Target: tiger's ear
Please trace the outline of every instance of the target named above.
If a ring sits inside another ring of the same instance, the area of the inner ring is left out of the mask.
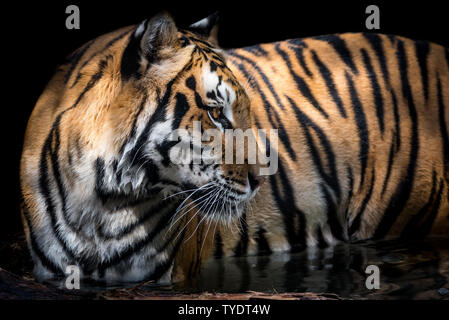
[[[150,64],[157,62],[165,58],[164,53],[170,52],[169,48],[175,48],[179,43],[177,33],[178,31],[174,21],[168,13],[163,12],[155,16],[142,22],[136,29],[131,37],[122,57],[121,68],[122,79],[128,79],[139,74],[139,72],[143,63]]]
[[[197,34],[207,41],[216,46],[218,46],[218,41],[217,37],[218,33],[218,26],[219,16],[217,11],[207,17],[195,23],[191,24],[188,28],[188,30],[193,32]]]

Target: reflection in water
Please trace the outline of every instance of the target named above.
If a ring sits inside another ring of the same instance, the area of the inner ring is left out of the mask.
[[[449,299],[449,246],[449,239],[425,239],[427,240],[406,243],[397,241],[365,242],[356,244],[342,244],[333,248],[317,249],[308,249],[302,252],[243,257],[236,257],[211,260],[205,264],[200,275],[192,280],[170,286],[139,285],[140,289],[155,293],[166,292],[171,293],[175,292],[192,293],[206,291],[236,293],[252,290],[266,292],[299,292],[334,293],[345,298],[382,299]],[[18,242],[0,241],[0,266],[17,274],[30,276],[31,263],[25,241]],[[380,290],[368,290],[365,285],[366,277],[365,270],[368,265],[377,265],[380,270]],[[102,292],[108,289],[128,287],[135,287],[136,283],[114,286],[83,280],[80,285],[85,291]],[[53,286],[64,288],[65,279],[50,281]]]
[[[398,241],[366,242],[357,244],[341,244],[333,248],[317,249],[308,249],[303,252],[217,259],[212,260],[205,264],[200,275],[194,279],[176,285],[174,290],[185,292],[226,292],[230,293],[243,292],[250,290],[266,292],[296,292],[335,293],[342,297],[353,298],[388,299],[410,299],[449,298],[443,288],[449,288],[449,240],[429,239],[424,241],[403,243]],[[377,265],[380,270],[380,290],[368,290],[365,285],[366,277],[365,270],[368,265]]]

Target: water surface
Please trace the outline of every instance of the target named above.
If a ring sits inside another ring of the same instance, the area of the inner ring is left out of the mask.
[[[269,293],[292,292],[333,293],[345,298],[362,299],[449,299],[449,239],[426,239],[426,240],[406,242],[394,240],[375,242],[370,241],[356,244],[344,244],[322,249],[309,249],[296,253],[281,253],[269,255],[212,259],[204,264],[200,274],[191,280],[169,286],[159,286],[152,284],[138,285],[139,289],[149,294],[195,293],[208,292],[231,293],[243,293],[249,291],[257,291]],[[31,271],[32,265],[23,235],[0,240],[0,266],[20,276],[32,278]],[[368,265],[377,265],[380,271],[380,290],[368,290],[365,284],[368,275],[365,271]],[[122,286],[107,286],[103,283],[94,283],[83,280],[80,285],[84,291],[100,293],[110,289],[125,288]],[[50,282],[49,285],[64,288],[64,280]],[[136,287],[134,283],[125,285],[125,287]]]
[[[215,259],[206,263],[198,277],[193,280],[175,285],[173,289],[185,292],[221,292],[236,293],[250,290],[266,292],[299,292],[334,293],[345,298],[368,299],[449,299],[449,239],[428,239],[424,241],[408,242],[394,241],[368,242],[356,244],[342,244],[332,248],[318,249],[310,249],[297,253],[287,253],[256,256]],[[368,290],[365,283],[368,276],[365,272],[367,265],[377,265],[380,271],[380,288],[376,290]]]

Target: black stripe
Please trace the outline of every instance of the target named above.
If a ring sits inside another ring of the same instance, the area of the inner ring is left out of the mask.
[[[427,216],[423,222],[420,228],[420,232],[422,236],[423,237],[424,237],[429,234],[432,228],[434,222],[438,214],[440,207],[443,192],[445,183],[444,183],[443,179],[440,179],[439,190],[439,191],[436,197],[435,202],[432,209]]]
[[[96,83],[103,77],[105,68],[107,67],[108,63],[109,60],[113,58],[113,57],[109,55],[99,62],[97,71],[91,78],[81,93],[72,105],[72,106],[61,112],[56,119],[54,123],[56,123],[63,114],[68,111],[76,107],[82,99],[87,92],[91,90]],[[53,127],[55,127],[55,124],[53,124]]]
[[[220,232],[217,232],[217,233],[214,240],[215,245],[214,256],[217,259],[222,257],[223,255],[223,243],[222,238]]]
[[[382,43],[382,39],[380,35],[372,33],[363,33],[364,37],[368,40],[378,60],[379,60],[383,76],[384,82],[388,85],[389,89],[391,87],[390,82],[390,77],[388,68],[384,49]]]
[[[354,176],[352,170],[350,166],[347,166],[346,171],[347,171],[348,183],[348,204],[352,199],[354,188]]]
[[[401,181],[396,191],[393,195],[385,212],[378,226],[374,235],[375,238],[380,238],[386,235],[397,218],[401,214],[407,203],[411,193],[415,176],[419,147],[418,126],[418,119],[408,77],[408,66],[403,42],[398,39],[397,52],[397,57],[400,71],[403,95],[408,103],[409,109],[409,114],[411,122],[411,131],[409,164],[407,168],[406,175]]]
[[[94,167],[96,175],[95,191],[97,196],[101,201],[103,205],[106,203],[109,198],[118,198],[114,195],[113,197],[103,188],[104,183],[105,167],[105,163],[103,159],[101,158],[97,158],[94,163]]]
[[[314,37],[314,39],[324,41],[331,45],[334,48],[346,65],[348,65],[355,74],[358,74],[358,71],[354,62],[353,57],[346,44],[346,43],[340,36],[336,35],[325,35],[327,36],[322,36]]]
[[[280,101],[279,97],[273,87],[267,76],[265,74],[260,68],[255,61],[251,59],[233,52],[230,53],[231,56],[246,62],[252,66],[262,79],[264,83],[270,91],[274,98],[275,98],[276,102],[281,109],[284,110],[285,108],[281,101]]]
[[[103,225],[99,226],[97,230],[97,235],[104,240],[121,240],[135,231],[139,227],[145,224],[150,218],[155,216],[159,214],[165,214],[179,205],[180,201],[176,202],[170,201],[171,202],[162,201],[148,209],[141,215],[140,215],[136,221],[127,225],[122,226],[119,230],[112,233],[106,232]],[[146,201],[148,201],[153,197],[147,196]],[[142,202],[136,204],[142,204],[146,202],[144,201],[140,201]]]
[[[51,145],[49,152],[51,164],[51,167],[53,171],[53,177],[55,181],[61,203],[61,211],[64,222],[67,227],[73,232],[77,232],[80,226],[77,226],[69,219],[67,209],[67,204],[66,204],[68,196],[67,194],[67,190],[64,185],[60,168],[59,152],[60,148],[60,129],[58,124],[54,129],[54,134],[53,132]]]
[[[330,93],[333,100],[335,102],[342,117],[347,118],[347,115],[343,105],[343,103],[338,93],[338,91],[333,80],[332,75],[328,68],[326,66],[319,58],[314,50],[312,50],[312,54],[314,61],[317,65],[322,76],[325,81],[326,84],[329,92]]]
[[[256,240],[257,245],[257,249],[258,255],[271,254],[272,252],[269,245],[268,241],[265,236],[266,230],[262,227],[260,226],[257,231],[255,240]]]
[[[345,73],[348,86],[350,91],[351,101],[354,112],[355,119],[358,130],[359,140],[359,158],[361,165],[361,178],[359,186],[361,187],[363,184],[367,166],[369,147],[370,144],[367,124],[366,117],[351,76],[347,73]]]
[[[32,250],[41,262],[43,266],[56,275],[60,276],[64,275],[64,271],[49,258],[45,254],[40,248],[35,235],[27,209],[24,206],[22,211],[25,218],[26,223],[28,227],[31,247]]]
[[[348,164],[346,167],[348,183],[348,190],[347,195],[348,193],[346,204],[345,217],[344,215],[345,221],[345,222],[346,232],[349,225],[350,219],[350,215],[351,203],[353,199],[354,187],[354,176],[351,168]]]
[[[425,41],[415,41],[415,48],[416,52],[417,60],[419,64],[421,77],[424,93],[425,100],[429,99],[428,98],[428,93],[429,89],[428,84],[428,74],[427,61],[429,53],[429,43]]]
[[[127,209],[145,204],[154,199],[155,196],[159,194],[163,190],[162,186],[155,186],[146,188],[145,194],[140,194],[134,197],[129,195],[129,194],[117,192],[112,192],[105,190],[101,191],[103,192],[102,197],[106,199],[104,204],[112,204],[108,209],[110,214],[114,214],[121,210]],[[171,183],[166,185],[172,185]]]
[[[128,42],[123,52],[121,59],[120,72],[122,81],[127,81],[133,77],[140,78],[139,72],[138,74],[141,64],[141,56],[142,58],[141,46],[142,38],[145,33],[145,31],[138,36],[136,36],[136,31],[139,27],[136,27],[132,35],[129,37]]]
[[[399,108],[397,98],[395,92],[391,88],[390,91],[392,97],[393,107],[394,117],[394,121],[395,129],[394,134],[396,138],[395,143],[395,152],[398,152],[400,148],[401,144],[401,132],[400,119]]]
[[[344,240],[343,235],[343,230],[342,225],[338,217],[338,211],[336,205],[331,196],[326,186],[322,183],[321,182],[320,186],[326,202],[327,212],[327,222],[330,228],[332,235],[337,239],[342,241]]]
[[[66,154],[68,166],[71,168],[73,167],[73,158],[72,153],[71,140],[69,136],[67,143],[68,143],[68,145]]]
[[[122,261],[132,256],[145,247],[150,243],[167,227],[169,222],[172,217],[172,214],[164,214],[159,220],[151,231],[146,234],[143,238],[130,244],[124,249],[119,252],[114,252],[107,260],[103,261],[98,265],[98,269],[100,274],[104,274],[105,270],[110,267],[118,264]]]
[[[299,63],[305,72],[309,77],[312,77],[313,75],[309,69],[305,61],[304,54],[304,49],[308,46],[300,39],[295,39],[286,41],[290,44],[289,49],[295,52],[296,57]]]
[[[71,60],[71,65],[68,72],[65,74],[64,81],[65,85],[68,82],[80,60],[83,56],[86,51],[90,48],[94,41],[95,40],[91,40],[84,46],[80,49],[76,51],[73,55],[67,58]]]
[[[197,37],[191,36],[189,36],[190,40],[197,42],[197,44],[196,44],[199,50],[204,50],[208,53],[212,52],[213,48],[214,49],[216,48],[210,43]],[[198,43],[201,44],[203,46],[198,46]]]
[[[398,43],[396,55],[398,60],[398,64],[400,69],[400,73],[402,89],[403,96],[404,98],[410,100],[407,102],[411,103],[410,102],[414,105],[414,101],[412,98],[412,93],[409,80],[408,77],[408,68],[407,55],[404,47],[404,43],[402,40],[398,40]]]
[[[259,57],[263,56],[267,56],[268,54],[268,52],[261,47],[262,46],[258,44],[248,47],[244,47],[240,49],[243,50],[252,54]]]
[[[300,92],[324,117],[328,118],[328,115],[326,111],[322,109],[315,97],[313,95],[309,87],[305,81],[298,74],[294,72],[293,68],[287,53],[280,49],[280,45],[276,43],[275,48],[276,50],[286,64],[291,75],[295,81]]]
[[[175,107],[174,110],[174,115],[172,125],[172,130],[178,129],[183,118],[189,109],[190,107],[185,95],[181,93],[177,93],[175,97],[176,101]]]
[[[341,195],[341,190],[338,178],[335,155],[333,151],[332,146],[324,131],[308,117],[300,109],[294,101],[290,97],[286,96],[290,103],[293,111],[294,111],[298,122],[302,127],[315,165],[319,173],[324,180],[334,191],[338,201]],[[326,155],[329,170],[331,174],[327,174],[325,170],[325,165],[319,154],[319,149],[323,149]],[[310,131],[310,127],[316,134],[320,141],[322,148],[318,148],[313,141]]]
[[[349,235],[351,236],[356,232],[360,230],[361,223],[363,215],[365,211],[366,207],[370,200],[371,199],[375,183],[375,168],[373,164],[373,166],[371,176],[371,180],[369,188],[363,200],[358,212],[353,220],[352,224],[350,226],[349,231]]]
[[[231,58],[229,61],[230,62],[237,67],[244,76],[247,81],[247,82],[251,88],[256,89],[258,88],[258,84],[256,82],[255,78],[248,72],[246,68],[241,62],[237,62],[237,59],[232,59],[232,55]]]
[[[246,254],[248,249],[249,241],[247,220],[247,217],[246,210],[241,217],[242,221],[242,225],[240,233],[240,239],[233,251],[236,256],[241,256]],[[221,257],[223,253],[222,245],[221,248],[216,248],[220,250],[216,250],[216,255],[221,252]],[[221,241],[221,236],[220,239]]]
[[[77,76],[71,86],[72,89],[77,83],[81,77],[82,76],[81,72],[84,67],[94,59],[97,55],[102,54],[115,43],[124,37],[128,34],[133,30],[127,30],[116,37],[110,40],[102,49],[97,51],[90,56],[80,67],[78,71]]]
[[[47,157],[51,152],[51,146],[53,139],[53,129],[44,144],[40,159],[40,175],[39,180],[40,192],[44,199],[47,211],[50,216],[52,230],[59,243],[69,258],[69,259],[74,260],[76,255],[71,249],[69,249],[65,239],[61,234],[57,226],[58,223],[56,215],[56,207],[53,201],[52,197],[53,195],[50,190],[49,166],[48,165]]]
[[[395,36],[391,34],[388,34],[386,35],[388,39],[389,39],[392,46],[396,48],[397,42],[399,41],[397,37],[398,36]]]
[[[289,181],[280,157],[279,157],[278,168],[278,175],[270,175],[270,180],[271,188],[273,191],[273,196],[276,203],[282,214],[286,235],[292,251],[300,250],[306,246],[306,221],[304,213],[296,207],[293,188]],[[294,217],[297,216],[299,220],[299,230],[295,231]],[[278,186],[276,183],[276,177],[279,177],[280,183]],[[280,190],[282,190],[283,195],[282,196]]]
[[[439,112],[438,116],[439,118],[440,132],[442,140],[442,144],[443,148],[442,148],[445,173],[449,173],[449,141],[446,121],[445,114],[446,108],[444,104],[444,100],[442,92],[441,81],[438,76],[437,83],[437,91],[439,108]]]
[[[389,91],[390,91],[393,105],[393,109],[395,122],[395,135],[396,139],[395,144],[395,152],[399,151],[400,145],[401,133],[399,123],[399,113],[396,96],[391,86],[389,70],[388,69],[385,53],[382,40],[381,35],[376,34],[372,33],[365,33],[364,36],[369,42],[378,60],[379,60],[383,76],[383,79],[386,84]]]
[[[435,201],[435,196],[437,180],[437,175],[435,171],[433,171],[432,182],[432,187],[429,195],[429,199],[425,205],[414,215],[409,220],[404,228],[401,233],[401,237],[413,239],[417,237],[419,233],[419,223],[425,216],[429,211]]]
[[[265,95],[261,89],[256,79],[252,78],[250,74],[247,71],[244,65],[233,60],[230,60],[240,71],[256,91],[257,91],[263,102],[265,111],[270,122],[273,128],[279,129],[278,130],[280,140],[286,149],[289,156],[292,160],[296,160],[296,156],[295,152],[291,146],[290,139],[280,118],[278,114],[275,109],[271,107],[271,106],[267,100]],[[275,116],[276,122],[273,119],[273,115]]]
[[[381,194],[382,198],[384,195],[390,178],[393,165],[394,161],[394,157],[395,153],[394,154],[395,146],[395,134],[392,135],[392,140],[390,144],[390,147],[388,159],[387,170],[386,175],[384,180],[382,189]]]
[[[123,144],[122,145],[120,149],[119,154],[122,155],[126,146],[129,142],[131,140],[134,138],[137,132],[137,122],[139,117],[143,111],[147,101],[148,97],[147,93],[144,93],[144,95],[140,104],[137,112],[135,116],[134,117],[130,133]]]
[[[367,73],[367,75],[370,81],[372,92],[376,108],[376,114],[379,126],[382,136],[384,132],[384,102],[380,86],[370,58],[366,50],[365,49],[361,49],[362,54],[364,63]]]
[[[170,152],[174,146],[181,142],[177,141],[164,140],[160,143],[155,144],[155,148],[159,153],[162,158],[159,163],[163,165],[163,166],[167,167],[171,165]],[[191,165],[193,165],[193,162],[191,162]],[[148,161],[146,160],[145,160],[143,161]]]

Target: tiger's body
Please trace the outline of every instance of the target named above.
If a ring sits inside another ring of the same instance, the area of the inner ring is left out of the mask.
[[[388,236],[421,237],[430,234],[449,235],[448,180],[449,141],[447,131],[449,96],[449,53],[447,48],[422,41],[415,41],[400,37],[374,34],[349,33],[304,39],[296,39],[228,51],[228,63],[240,82],[248,81],[254,127],[279,128],[279,169],[258,192],[252,205],[254,214],[248,214],[244,237],[239,236],[234,242],[227,239],[222,241],[226,252],[235,252],[245,248],[244,252],[255,253],[262,249],[274,251],[320,244],[331,245],[339,241],[354,241]]]
[[[169,17],[159,16],[140,25],[122,29],[95,39],[76,51],[54,76],[36,105],[27,128],[21,164],[24,226],[38,279],[64,274],[67,265],[79,265],[83,276],[106,281],[140,281],[146,279],[169,281],[191,276],[209,255],[253,254],[262,251],[286,251],[304,247],[393,235],[417,237],[431,233],[448,235],[448,202],[447,167],[449,152],[447,125],[449,98],[448,50],[438,45],[381,35],[347,34],[281,42],[225,51],[215,48],[210,17],[192,26],[195,32],[206,28],[206,34],[177,30]],[[167,139],[168,132],[183,127],[191,130],[192,120],[199,120],[205,128],[275,128],[279,134],[279,170],[262,185],[254,170],[259,165],[172,165],[168,155],[173,145]],[[175,195],[191,188],[198,192],[186,213],[178,215],[184,199]],[[223,227],[219,222],[243,220],[240,228]],[[210,203],[219,202],[224,211],[214,208]],[[204,196],[203,206],[195,208]],[[229,213],[229,220],[221,215]]]

